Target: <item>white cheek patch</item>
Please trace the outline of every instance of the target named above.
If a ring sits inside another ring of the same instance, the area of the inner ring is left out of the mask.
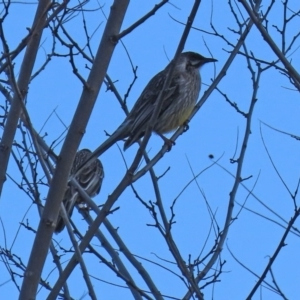
[[[199,65],[201,62],[201,60],[199,60],[195,61],[197,60],[193,61],[192,60],[191,65],[195,66],[199,66]]]

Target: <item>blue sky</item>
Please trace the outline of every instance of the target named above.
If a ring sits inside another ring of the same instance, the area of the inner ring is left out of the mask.
[[[173,227],[173,234],[183,257],[187,261],[190,254],[194,260],[204,248],[203,255],[213,246],[215,235],[211,233],[205,246],[211,223],[203,194],[215,214],[218,225],[222,228],[234,179],[207,157],[212,154],[226,170],[235,174],[236,164],[229,163],[235,152],[239,153],[245,129],[246,119],[232,108],[216,89],[205,104],[190,123],[189,130],[180,136],[172,150],[163,157],[154,168],[158,176],[170,169],[159,181],[163,201],[167,214],[171,216],[169,208],[173,201],[193,178],[190,166],[195,174],[205,171],[185,189],[175,205],[176,223]],[[273,68],[262,74],[255,108],[252,120],[251,133],[241,177],[253,176],[245,184],[264,203],[289,221],[294,212],[293,201],[273,168],[263,144],[260,130],[275,165],[289,189],[295,192],[299,178],[299,144],[296,140],[261,125],[260,120],[280,130],[299,135],[299,108],[298,95],[286,77]],[[239,260],[260,276],[283,235],[283,228],[246,210],[242,211],[232,225],[221,258],[226,261],[218,283],[205,289],[206,299],[225,299],[245,299],[257,279],[234,260],[228,250],[227,246]],[[190,0],[184,1],[174,0],[172,5],[166,5],[151,18],[123,39],[138,77],[128,97],[128,107],[131,108],[146,84],[156,73],[163,69],[175,53],[184,27],[170,18],[185,22],[193,4]],[[61,134],[70,123],[82,91],[82,84],[73,74],[67,58],[54,57],[46,69],[31,82],[27,103],[33,126],[43,134],[47,133],[45,140],[49,144]],[[121,208],[108,218],[133,253],[161,264],[181,275],[175,266],[162,260],[172,260],[168,247],[156,228],[146,225],[154,222],[149,213],[128,188],[115,205]],[[14,241],[20,221],[29,208],[26,218],[32,227],[37,228],[38,220],[36,208],[26,196],[8,179],[2,196],[0,215],[6,231],[6,241],[2,232],[0,239],[2,247],[10,248]],[[125,116],[113,94],[103,86],[80,147],[94,149],[105,139],[104,129],[111,134],[123,120]],[[192,29],[184,50],[199,52],[205,56],[210,56],[209,50],[218,63],[206,65],[201,71],[203,83],[200,98],[225,63],[232,48],[218,37]],[[273,268],[278,283],[288,299],[296,299],[298,293],[299,269],[299,238],[291,233]],[[251,75],[243,57],[238,55],[218,87],[224,93],[244,111],[248,110],[252,94]],[[106,171],[101,193],[94,199],[99,205],[105,202],[127,170],[118,147],[114,146],[100,157]],[[16,47],[31,25],[36,5],[13,4],[6,24],[7,38],[11,50]],[[119,43],[116,48],[108,71],[120,94],[124,95],[133,79],[132,69],[123,46]],[[143,261],[163,294],[180,298],[185,294],[186,290],[180,279],[159,267]],[[227,3],[214,1],[212,20],[216,29],[235,45],[238,37],[227,28],[238,29]],[[254,27],[246,41],[248,49],[261,59],[271,61],[277,58]],[[26,264],[35,235],[22,227],[11,250]],[[157,1],[134,1],[130,3],[122,28],[126,28],[150,10]],[[100,25],[91,42],[94,54],[106,22],[101,11],[86,13],[87,28],[91,33]],[[91,275],[113,283],[124,285],[122,281],[90,255],[85,255]],[[105,295],[105,299],[131,299],[130,292],[95,280],[93,284],[97,295]],[[279,221],[240,185],[236,200],[241,204],[248,198],[246,207],[273,220]],[[211,32],[210,23],[212,3],[203,0],[193,26]],[[145,201],[155,201],[150,176],[146,175],[133,185]],[[280,47],[280,36],[271,25],[282,26],[282,3],[277,3],[270,15],[269,32]],[[70,288],[75,299],[79,299],[87,291],[79,269],[70,278]],[[46,30],[35,68],[37,71],[51,49],[52,39],[50,32]],[[81,19],[79,15],[66,26],[75,39],[85,45]],[[163,141],[153,134],[147,148],[151,157],[159,151]],[[1,287],[1,294],[16,300],[18,292],[13,283],[9,282]],[[263,287],[252,299],[281,299]],[[295,19],[288,27],[287,44],[299,29],[299,20]],[[78,57],[75,64],[83,77],[88,75],[87,62]],[[131,163],[138,148],[134,145],[123,154],[127,163]],[[15,164],[11,158],[8,173],[21,181]],[[66,232],[53,237],[65,246],[70,246]],[[43,273],[44,279],[54,267],[50,254]],[[84,232],[86,226],[77,211],[72,218]],[[0,284],[10,278],[2,265],[0,274]],[[289,57],[296,68],[299,64],[298,51]],[[95,240],[93,246],[109,259],[99,242]],[[18,75],[22,56],[16,60],[15,71]],[[297,10],[297,1],[289,1],[289,8]],[[48,279],[52,284],[57,275],[55,270]],[[45,299],[47,292],[43,290],[36,299]],[[44,187],[40,199],[45,200],[48,191]],[[103,9],[108,16],[110,3],[106,2]],[[66,49],[57,44],[57,52],[66,53]],[[87,7],[98,8],[97,2],[93,1]],[[233,217],[241,210],[236,204]],[[54,110],[61,120],[54,115],[47,120]],[[147,289],[138,278],[136,283]],[[59,154],[60,144],[55,149]],[[16,140],[21,141],[18,133]]]

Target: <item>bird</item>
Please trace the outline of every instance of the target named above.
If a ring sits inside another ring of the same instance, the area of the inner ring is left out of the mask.
[[[85,166],[80,173],[75,178],[84,191],[88,194],[91,198],[99,194],[104,176],[104,171],[103,166],[100,160],[96,158],[92,163]],[[75,204],[85,203],[84,199],[81,196],[75,187],[69,184],[65,193],[62,201],[65,207],[67,213],[70,218],[72,214]],[[82,149],[76,153],[72,167],[70,172],[70,176],[75,174],[79,166],[90,156],[92,152],[88,149]],[[65,225],[64,221],[60,214],[56,223],[55,233],[60,233],[64,229]]]
[[[169,87],[163,92],[161,109],[153,126],[153,131],[167,141],[163,134],[172,132],[185,123],[191,114],[199,96],[201,85],[201,78],[199,70],[204,64],[211,62],[216,62],[217,60],[213,58],[207,58],[195,52],[182,52],[179,56],[174,67],[172,76]],[[158,97],[163,88],[165,82],[171,67],[172,60],[166,67],[152,78],[146,86],[130,112],[125,119],[112,135],[98,147],[79,169],[78,172],[82,170],[86,164],[90,163],[118,141],[127,138],[124,144],[124,151],[133,144],[143,137],[151,119]]]

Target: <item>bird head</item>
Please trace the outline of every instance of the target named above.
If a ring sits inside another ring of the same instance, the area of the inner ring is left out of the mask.
[[[187,67],[192,67],[198,69],[205,64],[211,62],[216,62],[217,60],[213,58],[207,58],[197,53],[193,52],[185,52],[181,54],[181,58],[185,61]]]

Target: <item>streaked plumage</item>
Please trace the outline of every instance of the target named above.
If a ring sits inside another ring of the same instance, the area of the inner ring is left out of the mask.
[[[83,168],[81,172],[75,177],[78,183],[82,188],[91,198],[97,195],[100,191],[100,190],[104,176],[104,172],[102,164],[98,158],[90,164]],[[75,205],[81,203],[85,203],[84,198],[83,200],[76,188],[69,185],[64,195],[63,203],[68,214],[70,218],[71,216]],[[75,157],[70,173],[70,175],[74,175],[83,162],[87,160],[91,153],[91,151],[87,149],[83,149],[78,151]],[[65,225],[60,215],[59,215],[55,231],[57,233],[61,232],[64,229]]]
[[[210,58],[206,58],[199,54],[194,52],[185,52],[180,55],[174,68],[170,85],[164,92],[162,102],[162,107],[157,119],[153,127],[153,131],[160,135],[176,130],[180,126],[188,119],[195,105],[198,98],[201,86],[201,79],[199,71],[200,67],[209,62],[215,62],[217,59]],[[90,162],[94,159],[99,156],[119,140],[127,138],[124,145],[124,151],[143,136],[148,126],[155,108],[155,104],[167,78],[171,64],[170,62],[165,69],[153,77],[147,85],[136,102],[131,111],[123,122],[111,136],[97,148],[80,169]]]

